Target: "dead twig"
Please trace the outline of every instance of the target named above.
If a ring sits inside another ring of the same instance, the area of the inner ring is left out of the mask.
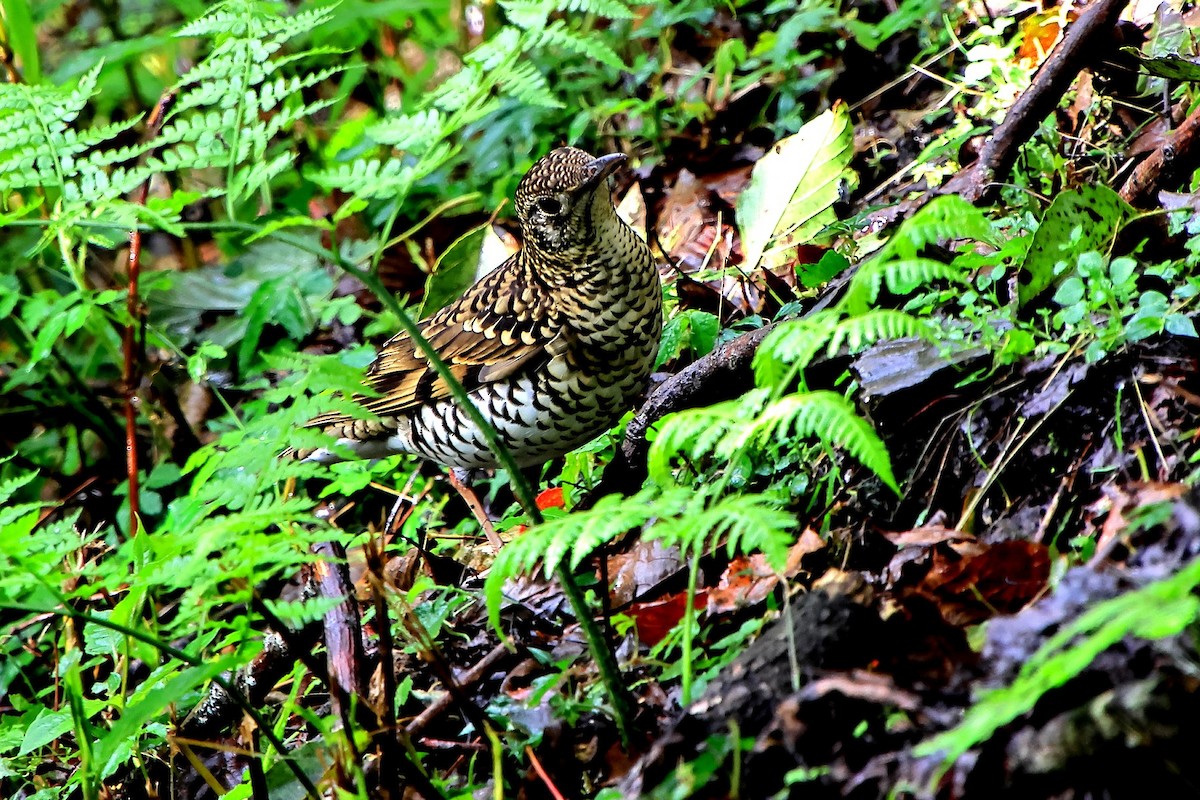
[[[1149,206],[1157,191],[1190,175],[1200,166],[1200,108],[1197,108],[1148,156],[1138,164],[1119,191],[1120,195],[1133,206],[1144,207]]]
[[[1015,162],[1021,146],[1032,137],[1045,118],[1052,113],[1082,68],[1087,64],[1099,41],[1111,31],[1128,0],[1098,0],[1088,6],[1069,28],[1063,39],[1037,71],[1030,85],[1017,100],[984,146],[977,160],[957,174],[937,190],[936,194],[957,194],[974,203],[986,200],[998,187],[997,181],[1004,179]],[[906,210],[909,215],[930,198],[925,196],[915,200],[915,206]]]
[[[469,670],[458,678],[453,687],[460,691],[480,681],[507,656],[512,655],[505,645],[498,645]],[[405,729],[408,736],[415,736],[456,702],[455,692],[447,691],[431,704],[420,714],[409,722]]]

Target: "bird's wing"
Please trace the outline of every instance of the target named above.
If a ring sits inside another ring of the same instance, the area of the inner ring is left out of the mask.
[[[561,325],[541,308],[524,307],[516,311],[511,300],[496,302],[496,287],[483,287],[484,280],[470,290],[458,301],[418,324],[419,329],[458,381],[469,391],[487,383],[503,380],[524,368],[533,368],[548,361],[565,348],[565,334]],[[379,393],[379,397],[358,399],[364,408],[381,417],[402,415],[431,402],[451,396],[449,386],[439,378],[423,352],[406,333],[402,332],[385,343],[367,373],[365,382]],[[308,423],[312,428],[346,421],[345,415],[335,412],[316,417]],[[501,297],[507,297],[505,287],[500,287]],[[485,304],[479,301],[489,297],[493,302]]]

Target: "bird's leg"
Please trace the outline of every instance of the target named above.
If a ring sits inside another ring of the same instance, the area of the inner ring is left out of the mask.
[[[467,471],[452,467],[447,474],[449,483],[465,502],[472,513],[481,526],[488,541],[497,553],[501,546],[502,542],[476,493],[465,481]]]

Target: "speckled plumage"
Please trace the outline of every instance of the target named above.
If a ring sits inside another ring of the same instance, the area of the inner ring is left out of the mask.
[[[517,187],[516,208],[525,236],[524,248],[471,287],[458,300],[419,324],[422,332],[466,389],[520,466],[535,465],[577,448],[614,424],[644,388],[657,351],[662,323],[660,278],[648,247],[616,214],[606,179],[626,158],[618,154],[595,158],[576,148],[559,148],[536,162]],[[406,333],[388,340],[367,372],[366,382],[383,396],[359,401],[379,418],[365,421],[332,412],[311,421],[363,458],[409,452],[454,468],[484,468],[498,466],[483,437]],[[300,455],[323,461],[337,460],[333,452],[322,450]]]

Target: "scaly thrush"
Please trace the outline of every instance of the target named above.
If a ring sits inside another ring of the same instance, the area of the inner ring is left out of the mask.
[[[577,148],[559,148],[537,161],[517,186],[516,209],[524,234],[524,248],[467,290],[458,300],[419,323],[420,330],[462,385],[521,467],[540,464],[584,444],[614,424],[644,388],[658,348],[662,324],[661,287],[657,268],[647,245],[615,212],[607,179],[627,158],[619,153],[596,158]],[[415,454],[453,468],[492,468],[498,465],[483,436],[407,334],[401,333],[384,344],[365,379],[382,396],[358,399],[378,419],[363,420],[332,412],[313,419],[308,426],[321,428],[361,458],[400,453]],[[323,449],[300,454],[325,463],[339,459],[332,451]]]

